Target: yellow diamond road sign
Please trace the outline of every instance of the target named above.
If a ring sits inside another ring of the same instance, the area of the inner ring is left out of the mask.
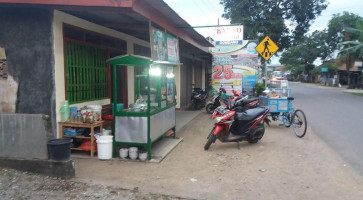
[[[279,48],[267,35],[255,48],[258,53],[259,51],[259,53],[266,61],[270,59],[275,52],[276,54],[276,52]]]

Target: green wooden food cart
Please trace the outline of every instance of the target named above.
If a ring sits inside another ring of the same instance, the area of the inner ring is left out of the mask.
[[[108,62],[112,66],[113,74],[112,82],[113,86],[113,101],[114,125],[113,157],[117,157],[120,147],[131,147],[135,146],[144,148],[148,153],[148,159],[150,160],[152,156],[151,147],[153,143],[165,136],[172,131],[175,138],[175,128],[176,124],[175,117],[175,110],[176,106],[175,93],[174,70],[176,63],[172,63],[163,61],[153,61],[149,58],[135,55],[123,55],[109,59]],[[135,94],[135,103],[131,103],[128,109],[117,110],[117,78],[116,68],[119,66],[134,66]]]

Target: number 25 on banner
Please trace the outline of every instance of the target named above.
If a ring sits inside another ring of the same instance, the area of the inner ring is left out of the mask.
[[[223,78],[227,80],[231,79],[232,75],[232,73],[233,73],[231,69],[232,69],[232,66],[230,65],[224,65],[223,67],[220,65],[215,65],[213,69],[213,73],[214,71],[215,73],[213,77],[214,80],[223,79]]]

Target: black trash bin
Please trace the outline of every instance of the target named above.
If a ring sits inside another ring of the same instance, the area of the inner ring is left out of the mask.
[[[71,149],[71,144],[73,140],[74,139],[68,138],[63,138],[59,139],[53,139],[49,140],[47,144],[49,156],[50,159],[56,161],[68,161],[70,158]]]

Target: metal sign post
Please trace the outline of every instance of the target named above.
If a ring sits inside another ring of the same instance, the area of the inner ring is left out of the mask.
[[[272,39],[267,36],[256,46],[255,50],[267,61],[276,53],[279,48],[272,40]],[[265,61],[264,65],[265,73],[265,88],[267,85],[267,66]]]

